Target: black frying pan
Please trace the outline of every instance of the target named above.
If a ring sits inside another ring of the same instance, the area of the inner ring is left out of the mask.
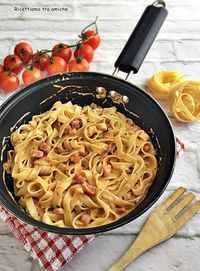
[[[0,109],[0,142],[2,142],[2,155],[0,165],[0,174],[1,178],[0,187],[0,201],[4,207],[16,216],[27,223],[47,231],[63,234],[87,234],[98,233],[116,228],[125,224],[133,220],[142,214],[155,203],[165,189],[171,177],[174,165],[176,152],[175,145],[175,140],[170,122],[158,103],[145,92],[134,85],[126,81],[109,75],[91,72],[82,73],[78,72],[76,73],[66,73],[48,77],[33,84],[16,93],[3,104]],[[127,215],[115,222],[99,227],[84,229],[60,228],[48,225],[35,220],[24,212],[18,205],[13,192],[13,182],[11,176],[7,175],[3,179],[3,164],[7,158],[7,151],[12,147],[9,140],[10,130],[11,127],[18,128],[22,123],[26,123],[35,115],[47,111],[58,100],[64,102],[71,101],[76,104],[82,105],[88,105],[95,103],[102,107],[116,106],[118,111],[124,113],[127,117],[131,118],[149,134],[155,148],[158,162],[158,170],[155,179],[144,200],[132,211]],[[158,32],[167,14],[166,8],[154,5],[148,6],[119,57],[115,64],[115,67],[125,72],[137,72],[156,35]],[[118,102],[116,104],[116,98],[118,98]]]

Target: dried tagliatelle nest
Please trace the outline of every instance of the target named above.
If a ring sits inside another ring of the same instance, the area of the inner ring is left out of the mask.
[[[177,84],[171,89],[169,97],[169,107],[171,111],[176,119],[182,122],[186,122],[199,121],[200,119],[200,80],[189,80],[187,81],[181,82]]]
[[[172,70],[163,70],[156,73],[150,78],[148,80],[147,85],[149,90],[154,97],[158,99],[168,101],[169,108],[172,113],[177,120],[183,122],[191,122],[200,120],[200,80],[185,80],[185,75],[181,75],[178,71]]]
[[[149,90],[154,97],[161,100],[165,100],[168,99],[170,93],[173,86],[180,82],[184,81],[184,76],[179,73],[178,71],[172,70],[161,70],[153,75],[152,77],[148,79],[147,85]]]

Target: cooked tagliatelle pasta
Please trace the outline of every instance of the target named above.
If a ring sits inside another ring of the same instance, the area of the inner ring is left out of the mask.
[[[82,107],[69,102],[64,104],[57,101],[49,111],[32,117],[28,124],[24,124],[11,134],[11,142],[14,148],[8,152],[8,159],[4,166],[4,170],[13,177],[15,194],[19,199],[19,203],[27,213],[35,219],[54,226],[79,228],[94,227],[110,223],[117,220],[131,211],[143,200],[156,174],[157,168],[157,162],[153,146],[147,133],[122,114],[116,111],[116,107],[101,108],[94,105]]]
[[[200,81],[190,80],[178,84],[172,88],[169,98],[169,107],[173,114],[176,119],[183,122],[189,122],[196,121],[200,120]]]
[[[172,87],[176,84],[180,82],[184,81],[184,76],[181,75],[178,71],[172,70],[162,70],[156,73],[149,79],[148,80],[147,84],[148,88],[154,97],[158,99],[164,100],[168,99]]]

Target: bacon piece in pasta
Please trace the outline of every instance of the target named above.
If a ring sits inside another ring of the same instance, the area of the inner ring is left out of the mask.
[[[45,143],[41,143],[38,149],[41,151],[43,151],[43,153],[48,154],[50,152],[51,148],[49,145],[44,142]]]
[[[44,156],[44,152],[39,150],[33,150],[31,154],[31,158],[42,158]]]
[[[92,220],[90,215],[88,213],[84,213],[86,214],[83,214],[81,218],[81,222],[86,226],[88,226],[91,221]]]
[[[124,195],[123,199],[127,201],[132,200],[134,200],[136,197],[132,191],[128,192],[128,193]]]

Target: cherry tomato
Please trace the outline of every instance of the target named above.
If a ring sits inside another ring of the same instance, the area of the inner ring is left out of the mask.
[[[98,33],[97,35],[95,30],[88,30],[84,33],[83,38],[85,40],[87,40],[83,43],[90,45],[93,49],[96,49],[100,44],[101,40],[99,35]]]
[[[81,57],[78,57],[78,58],[71,60],[69,63],[68,71],[70,72],[73,71],[80,71],[84,72],[89,70],[89,64],[87,60]]]
[[[14,49],[15,56],[16,55],[17,55],[21,58],[24,63],[27,63],[32,59],[33,55],[33,50],[31,46],[27,43],[26,42],[22,42],[18,44],[17,44]]]
[[[34,65],[37,68],[41,70],[45,70],[47,66],[49,63],[50,56],[46,53],[42,53],[39,52],[35,53],[33,57]]]
[[[1,72],[0,75],[0,88],[4,90],[6,92],[11,92],[17,89],[19,85],[19,80],[16,74],[15,74],[11,72],[5,71],[7,72]]]
[[[4,69],[3,65],[0,64],[0,73],[4,71]]]
[[[83,44],[80,49],[75,50],[74,55],[75,59],[76,58],[79,56],[80,56],[85,59],[90,63],[93,60],[94,52],[93,48],[89,45],[87,44]]]
[[[21,59],[16,55],[7,55],[9,56],[5,57],[4,62],[4,66],[7,71],[11,71],[15,73],[16,74],[17,74],[21,71],[23,67],[23,63]]]
[[[67,64],[70,60],[72,55],[72,51],[71,48],[70,48],[66,45],[61,43],[56,45],[55,45],[52,50],[53,51],[52,54],[53,56],[57,56],[63,58],[66,62]]]
[[[60,57],[56,56],[54,56],[54,57],[50,59],[49,63],[46,68],[46,73],[47,71],[48,75],[52,75],[53,74],[65,72],[67,69],[67,65],[64,59]]]
[[[27,85],[35,82],[43,78],[44,78],[44,74],[38,69],[36,68],[32,68],[34,69],[28,69],[23,72],[22,76],[23,82]]]

